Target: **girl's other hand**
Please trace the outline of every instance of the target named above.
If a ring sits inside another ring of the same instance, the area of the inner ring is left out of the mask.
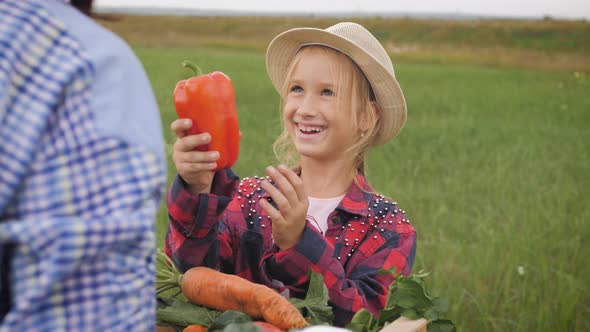
[[[267,167],[266,171],[269,176],[277,186],[275,187],[266,180],[262,181],[261,185],[276,203],[278,210],[274,207],[265,199],[260,199],[260,204],[266,211],[271,218],[272,222],[272,232],[274,241],[281,250],[285,250],[295,245],[300,239],[306,224],[306,217],[309,205],[307,196],[303,187],[303,183],[300,177],[292,170],[283,165],[279,165],[277,170],[271,166]]]
[[[173,153],[172,158],[178,173],[186,183],[188,191],[194,194],[210,192],[214,174],[214,170],[217,166],[216,162],[219,158],[219,151],[199,151],[195,149],[211,142],[211,135],[207,132],[195,135],[187,135],[187,130],[191,128],[193,122],[189,119],[179,119],[172,122],[171,127],[177,138],[173,148]]]

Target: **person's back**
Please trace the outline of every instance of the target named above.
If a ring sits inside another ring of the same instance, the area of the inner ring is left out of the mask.
[[[154,220],[165,181],[165,160],[159,115],[151,88],[139,61],[123,41],[65,3],[56,1],[7,0],[0,3],[0,150],[0,331],[37,331],[60,330],[83,331],[103,330],[116,331],[141,331],[153,329],[155,302],[153,286]]]

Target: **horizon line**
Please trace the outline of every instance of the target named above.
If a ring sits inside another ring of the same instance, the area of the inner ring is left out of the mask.
[[[296,12],[290,11],[283,11],[227,9],[205,9],[181,7],[160,7],[138,6],[129,6],[95,5],[92,11],[102,14],[133,14],[150,15],[195,16],[265,16],[270,17],[274,16],[295,17],[324,17],[328,18],[343,17],[372,17],[395,18],[437,19],[450,20],[454,19],[461,20],[473,20],[477,19],[484,20],[547,20],[588,21],[587,17],[566,17],[547,14],[540,16],[513,16],[498,14],[477,14],[458,12],[405,12],[389,11],[385,12],[373,11],[358,11],[353,10],[333,11],[328,12],[322,11],[300,11]]]

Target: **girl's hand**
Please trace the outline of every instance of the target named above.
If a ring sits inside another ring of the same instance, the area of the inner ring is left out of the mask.
[[[272,232],[274,241],[281,250],[287,249],[295,245],[300,239],[306,224],[306,217],[308,209],[308,199],[303,187],[303,182],[292,170],[283,165],[279,165],[277,170],[271,166],[267,167],[266,172],[278,187],[274,186],[264,179],[261,184],[262,188],[268,193],[277,205],[278,210],[271,205],[266,199],[260,199],[260,206],[265,209],[272,221]]]
[[[195,150],[197,147],[208,144],[212,136],[208,133],[203,133],[196,135],[191,135],[187,136],[186,132],[192,125],[191,119],[178,119],[171,123],[171,128],[177,137],[177,139],[173,147],[173,152],[172,159],[176,167],[178,173],[187,184],[187,189],[193,194],[210,192],[214,174],[214,170],[217,166],[216,162],[219,158],[219,151],[199,151]]]

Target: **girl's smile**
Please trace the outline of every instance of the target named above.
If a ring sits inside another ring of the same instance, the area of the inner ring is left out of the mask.
[[[296,138],[300,140],[309,140],[311,141],[315,140],[319,140],[322,136],[326,129],[326,127],[321,125],[311,124],[301,122],[299,123],[294,123],[297,127]]]

